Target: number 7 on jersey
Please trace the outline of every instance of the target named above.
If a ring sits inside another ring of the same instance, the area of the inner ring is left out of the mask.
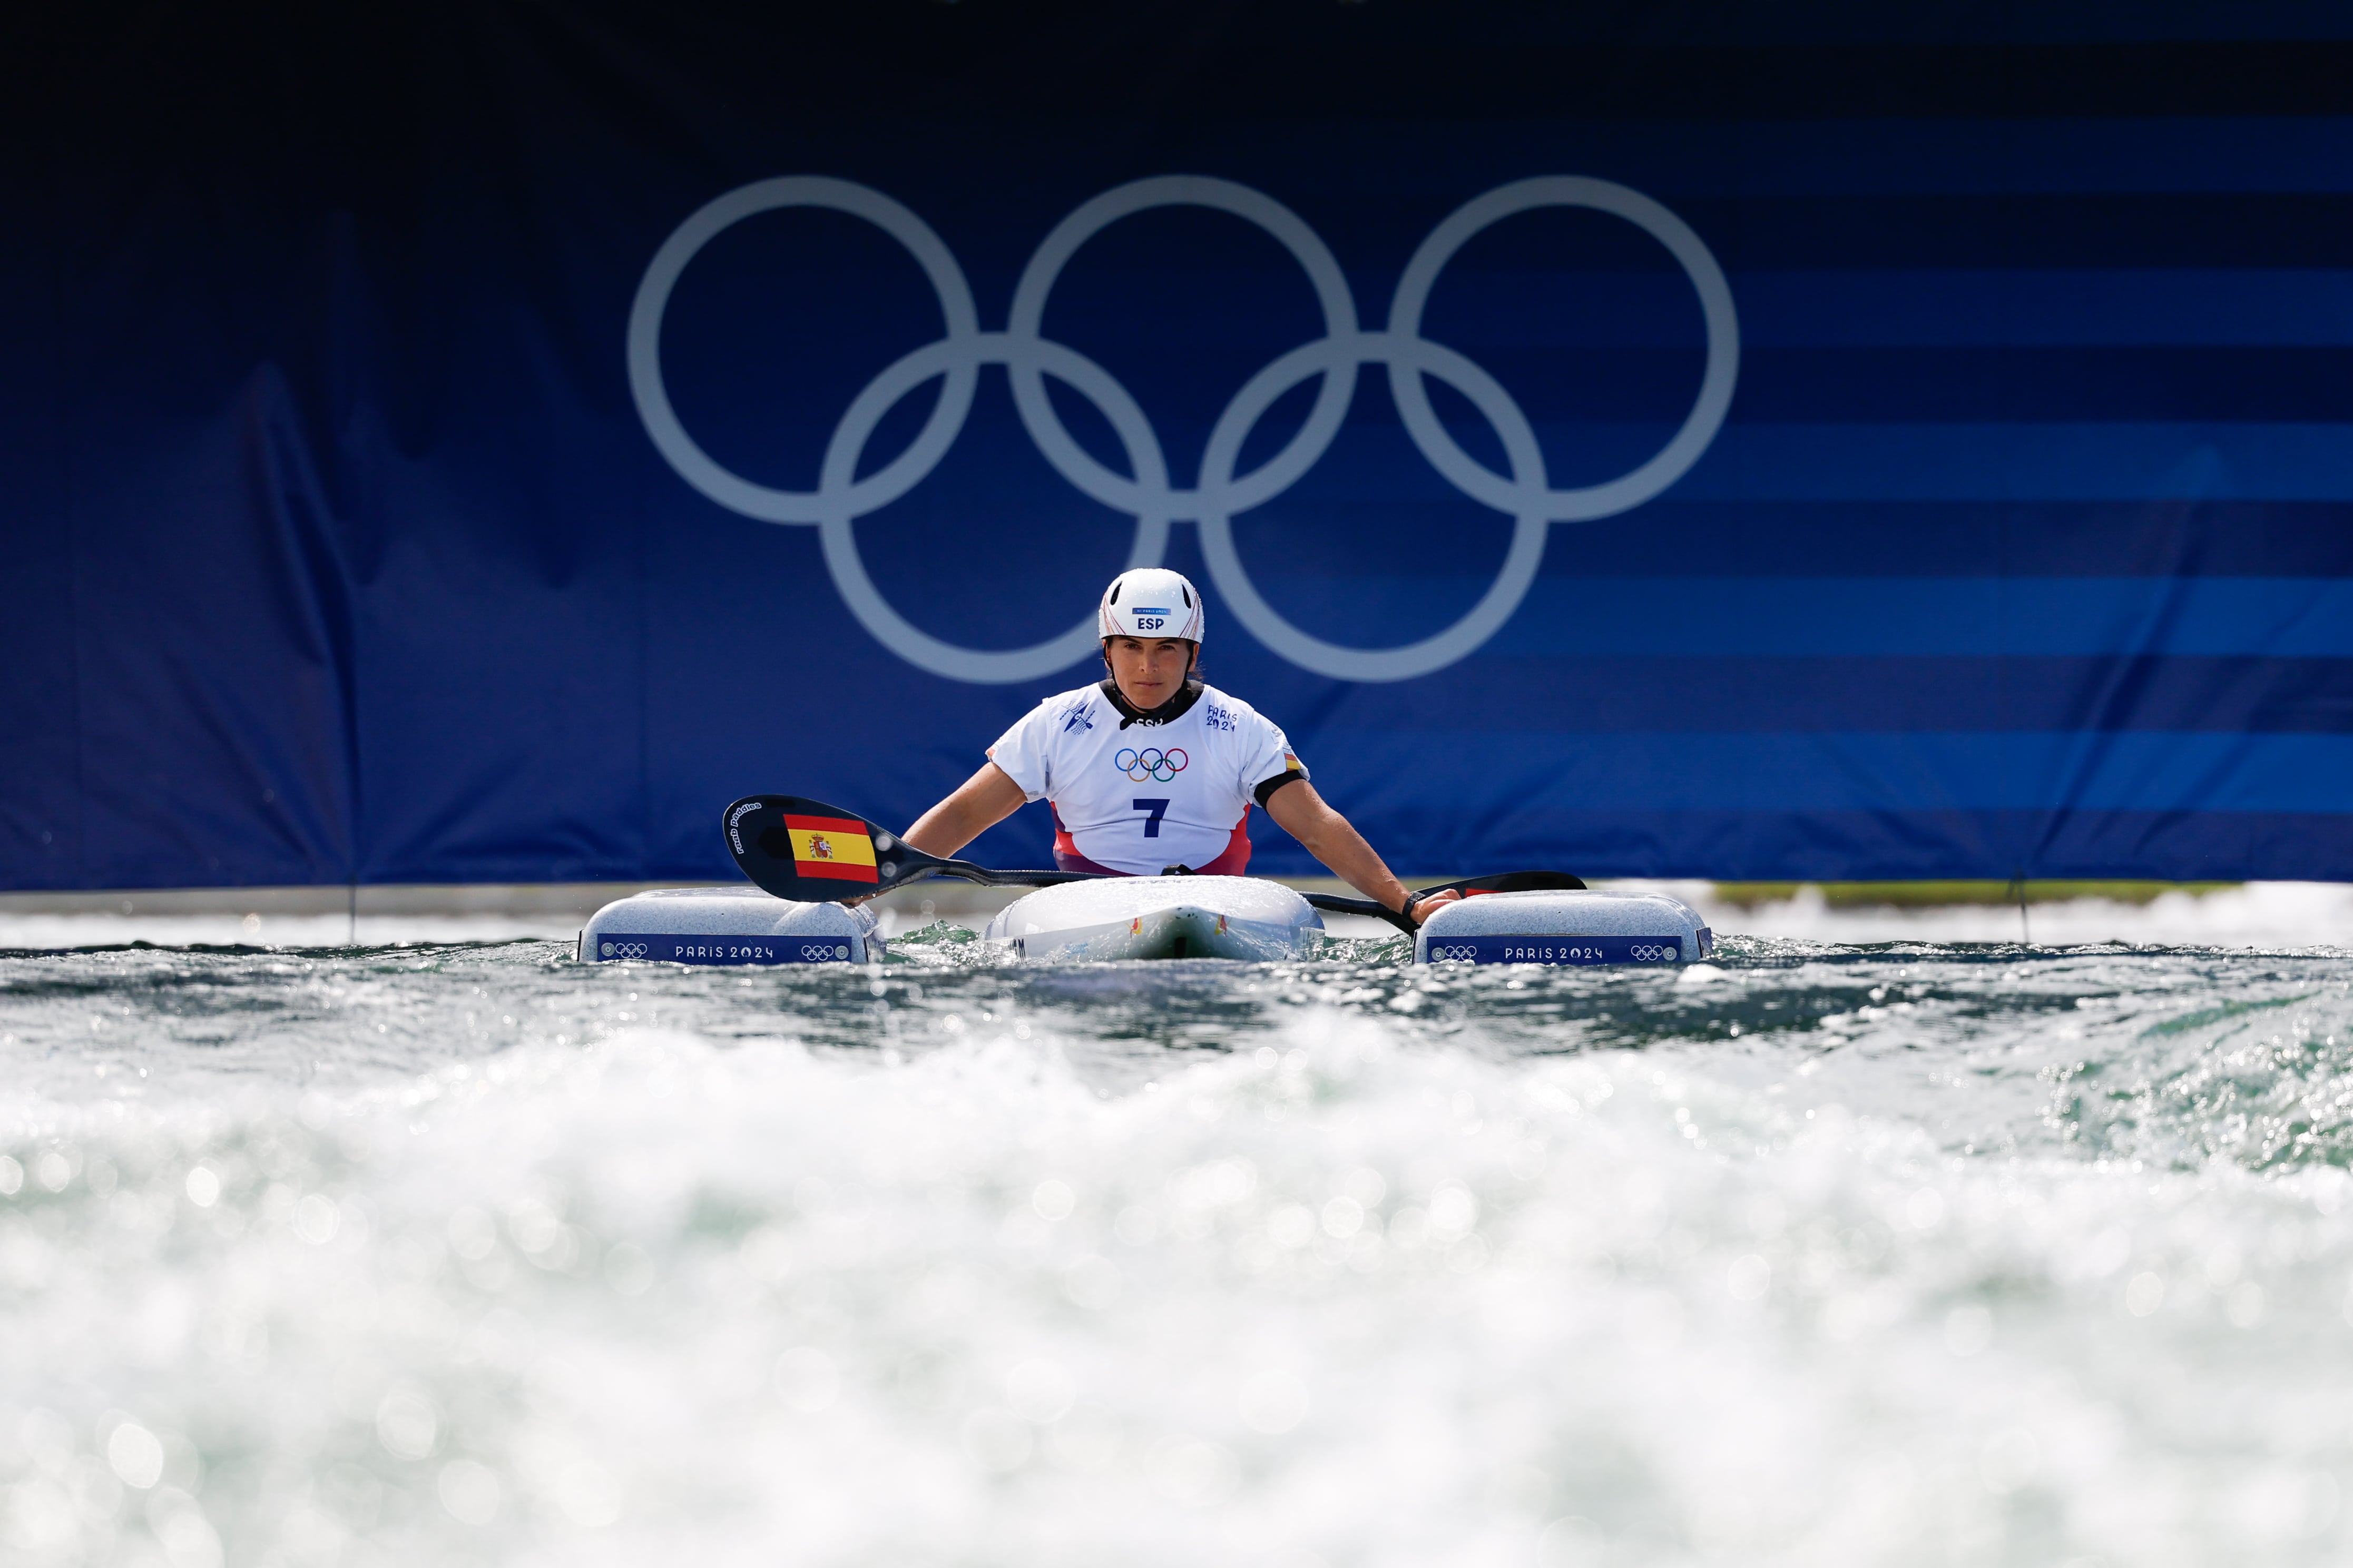
[[[1144,825],[1144,837],[1151,839],[1160,837],[1160,826],[1171,802],[1170,798],[1139,799],[1132,801],[1133,810],[1150,813]]]

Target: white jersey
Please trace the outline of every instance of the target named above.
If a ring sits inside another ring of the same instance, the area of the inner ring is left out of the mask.
[[[1249,854],[1246,817],[1260,785],[1288,774],[1307,776],[1280,728],[1238,700],[1205,685],[1190,707],[1166,724],[1129,723],[1098,685],[1050,696],[1017,722],[989,749],[988,755],[1032,800],[1047,799],[1056,814],[1058,860],[1074,855],[1101,868],[1135,875],[1154,875],[1173,864],[1237,875]]]

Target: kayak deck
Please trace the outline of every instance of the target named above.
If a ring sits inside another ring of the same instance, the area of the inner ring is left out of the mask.
[[[1108,961],[1208,958],[1263,962],[1310,956],[1321,947],[1325,933],[1321,917],[1296,891],[1277,882],[1253,878],[1187,876],[1127,878],[1067,884],[1028,894],[998,912],[983,933],[987,939],[1008,943],[1018,956],[1029,961]]]

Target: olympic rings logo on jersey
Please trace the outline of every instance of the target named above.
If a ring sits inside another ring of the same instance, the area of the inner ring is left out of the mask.
[[[1170,782],[1189,764],[1187,753],[1180,748],[1170,748],[1164,752],[1157,748],[1147,748],[1140,752],[1131,749],[1122,749],[1113,759],[1114,766],[1124,773],[1133,782]]]
[[[1046,236],[1018,278],[1003,331],[982,331],[968,280],[939,236],[908,207],[868,185],[806,174],[754,182],[719,196],[686,218],[656,252],[637,290],[628,327],[627,363],[634,401],[654,445],[687,483],[718,504],[759,521],[818,527],[828,570],[852,615],[885,647],[927,672],[968,682],[1011,683],[1050,675],[1095,652],[1094,615],[1048,641],[1005,652],[963,648],[918,629],[882,598],[857,551],[854,521],[905,495],[938,466],[967,417],[982,364],[1005,364],[1022,424],[1050,465],[1083,494],[1137,521],[1128,567],[1159,565],[1174,522],[1196,522],[1210,577],[1237,619],[1271,651],[1316,674],[1357,682],[1404,680],[1446,668],[1482,646],[1521,605],[1539,568],[1550,523],[1596,520],[1641,506],[1683,476],[1715,438],[1737,380],[1739,329],[1729,284],[1710,249],[1689,226],[1657,200],[1614,182],[1582,176],[1540,176],[1503,184],[1458,207],[1426,237],[1399,278],[1385,331],[1359,328],[1354,299],[1334,255],[1302,218],[1264,193],[1222,178],[1186,175],[1149,177],[1113,188],[1079,205]],[[849,404],[831,434],[815,490],[788,490],[750,481],[719,465],[685,431],[664,385],[659,344],[669,298],[688,264],[717,235],[756,214],[807,205],[862,217],[901,242],[928,277],[942,309],[947,334],[889,364]],[[1464,243],[1505,216],[1563,205],[1600,211],[1630,221],[1668,248],[1696,290],[1705,327],[1706,356],[1698,393],[1680,428],[1650,459],[1603,484],[1553,489],[1531,421],[1497,380],[1463,354],[1419,335],[1423,309],[1442,269]],[[1287,621],[1258,591],[1236,550],[1231,520],[1282,494],[1326,453],[1347,413],[1361,365],[1382,364],[1406,431],[1424,458],[1462,494],[1514,519],[1514,531],[1499,575],[1468,614],[1439,633],[1403,647],[1365,649],[1325,641]],[[1098,363],[1039,334],[1047,300],[1064,266],[1090,237],[1124,216],[1170,205],[1197,205],[1236,216],[1263,229],[1300,263],[1320,303],[1325,335],[1282,354],[1242,384],[1214,425],[1192,489],[1173,483],[1157,437],[1136,399]],[[1094,405],[1123,444],[1132,478],[1103,466],[1073,439],[1046,391],[1049,375]],[[1451,384],[1494,428],[1510,473],[1496,473],[1466,452],[1436,416],[1426,380]],[[865,448],[884,415],[918,385],[943,381],[936,405],[906,450],[860,478]],[[1282,449],[1246,474],[1236,468],[1257,422],[1293,387],[1321,379],[1309,416]]]

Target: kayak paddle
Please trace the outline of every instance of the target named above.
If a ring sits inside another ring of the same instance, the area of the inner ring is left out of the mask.
[[[1583,890],[1587,884],[1571,874],[1548,871],[1519,871],[1461,879],[1414,890],[1407,907],[1425,897],[1453,890],[1467,897],[1493,892],[1545,890]],[[1301,893],[1311,906],[1325,911],[1365,915],[1388,921],[1409,936],[1417,934],[1419,928],[1408,912],[1393,910],[1373,900],[1317,893]]]
[[[1093,879],[1094,874],[1043,870],[998,871],[968,862],[933,856],[906,844],[893,833],[842,809],[804,797],[762,795],[736,801],[725,810],[723,826],[727,847],[740,869],[760,888],[778,897],[801,902],[839,901],[870,896],[935,876],[950,876],[988,886],[1047,886]]]
[[[993,887],[1052,886],[1104,878],[1103,873],[1052,870],[1002,870],[931,855],[908,845],[894,833],[845,810],[806,797],[763,795],[734,801],[724,812],[722,829],[732,858],[748,879],[774,896],[802,902],[839,901],[871,896],[933,877],[946,876]],[[1460,879],[1417,890],[1416,899],[1451,890],[1465,895],[1526,890],[1582,890],[1586,884],[1573,874],[1547,871],[1518,871]],[[1411,935],[1419,929],[1409,916],[1368,899],[1304,892],[1301,897],[1317,910],[1381,918]]]

